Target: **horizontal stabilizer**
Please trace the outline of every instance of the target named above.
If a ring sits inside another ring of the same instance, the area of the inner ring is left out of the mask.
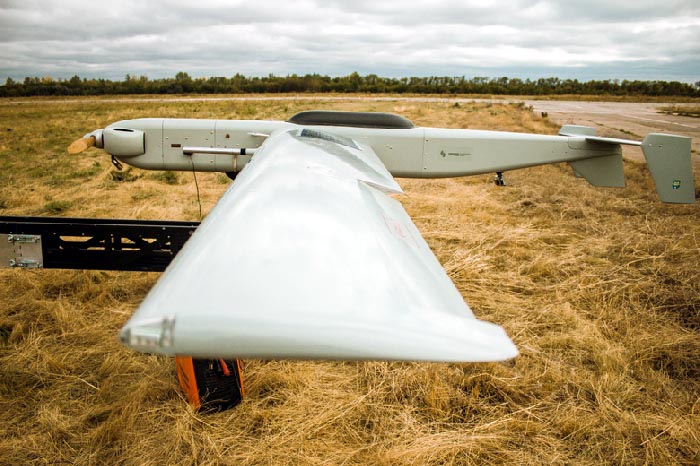
[[[560,128],[559,135],[562,136],[596,136],[596,129],[592,127],[585,126],[579,125],[565,125]]]
[[[642,149],[652,176],[655,182],[657,191],[660,199],[665,202],[676,203],[695,203],[695,188],[691,160],[691,139],[687,137],[666,134],[652,133],[645,138],[642,144]]]
[[[642,142],[627,139],[617,138],[600,137],[596,136],[596,129],[592,127],[577,125],[563,125],[559,132],[559,136],[576,137],[584,137],[587,142],[594,142],[606,144],[619,145],[619,144],[640,146]]]

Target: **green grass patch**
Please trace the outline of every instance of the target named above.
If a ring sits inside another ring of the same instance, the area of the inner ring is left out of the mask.
[[[696,105],[674,105],[672,106],[660,108],[660,112],[666,114],[676,115],[689,117],[700,118],[700,106]]]
[[[174,185],[179,184],[179,178],[178,174],[172,171],[160,171],[162,172],[157,172],[150,175],[150,178],[154,180],[163,182],[170,185]]]
[[[66,176],[71,179],[88,179],[93,177],[101,172],[102,168],[99,162],[94,161],[91,167],[81,170],[73,171]]]
[[[155,191],[141,190],[135,192],[131,195],[131,199],[135,201],[138,201],[152,198],[156,196],[157,194]]]
[[[119,171],[111,171],[110,174],[112,181],[119,182],[131,182],[136,180],[140,178],[140,175],[135,175],[130,167],[125,170]]]
[[[222,173],[217,173],[216,178],[217,183],[225,185],[226,184],[228,184],[231,180],[226,174]]]
[[[60,200],[51,200],[45,204],[42,208],[42,212],[50,214],[58,214],[67,211],[72,206],[72,202],[68,201]]]

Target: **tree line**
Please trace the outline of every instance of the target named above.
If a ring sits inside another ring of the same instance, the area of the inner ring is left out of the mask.
[[[346,76],[333,77],[316,74],[256,77],[249,77],[239,74],[229,77],[192,78],[187,72],[178,72],[174,78],[149,79],[145,76],[128,75],[121,81],[74,76],[67,79],[54,79],[50,77],[27,77],[21,82],[8,78],[0,90],[0,97],[108,95],[123,94],[221,94],[254,93],[377,93],[458,94],[533,95],[560,95],[669,96],[700,97],[700,81],[692,84],[675,81],[665,81],[619,80],[615,79],[580,81],[576,79],[562,79],[554,77],[534,79],[473,77],[406,77],[400,78],[382,77],[372,74],[361,76],[356,71]]]

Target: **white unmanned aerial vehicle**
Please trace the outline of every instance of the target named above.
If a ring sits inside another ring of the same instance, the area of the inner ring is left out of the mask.
[[[143,169],[224,172],[236,180],[178,254],[119,335],[124,343],[135,350],[221,361],[223,372],[229,371],[224,358],[295,358],[368,360],[459,361],[498,361],[516,357],[517,349],[500,326],[476,319],[398,201],[388,195],[403,192],[392,176],[419,178],[455,177],[483,173],[504,171],[548,163],[569,162],[577,174],[596,186],[624,186],[621,143],[641,146],[662,202],[695,203],[689,137],[651,133],[642,142],[596,137],[594,128],[566,125],[557,136],[472,130],[415,127],[409,120],[395,114],[312,111],[299,113],[287,121],[241,121],[177,119],[144,119],[121,121],[88,134],[68,148],[73,154],[93,145],[112,155],[115,163],[123,162]],[[197,375],[178,367],[185,389]]]

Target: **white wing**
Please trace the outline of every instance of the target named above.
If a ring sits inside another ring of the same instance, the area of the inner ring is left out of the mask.
[[[385,194],[402,192],[370,147],[311,129],[301,129],[274,133],[259,150],[179,254],[122,331],[121,338],[128,345],[141,351],[209,357],[419,360],[442,361],[487,361],[513,358],[518,352],[501,327],[476,319],[399,203]]]

